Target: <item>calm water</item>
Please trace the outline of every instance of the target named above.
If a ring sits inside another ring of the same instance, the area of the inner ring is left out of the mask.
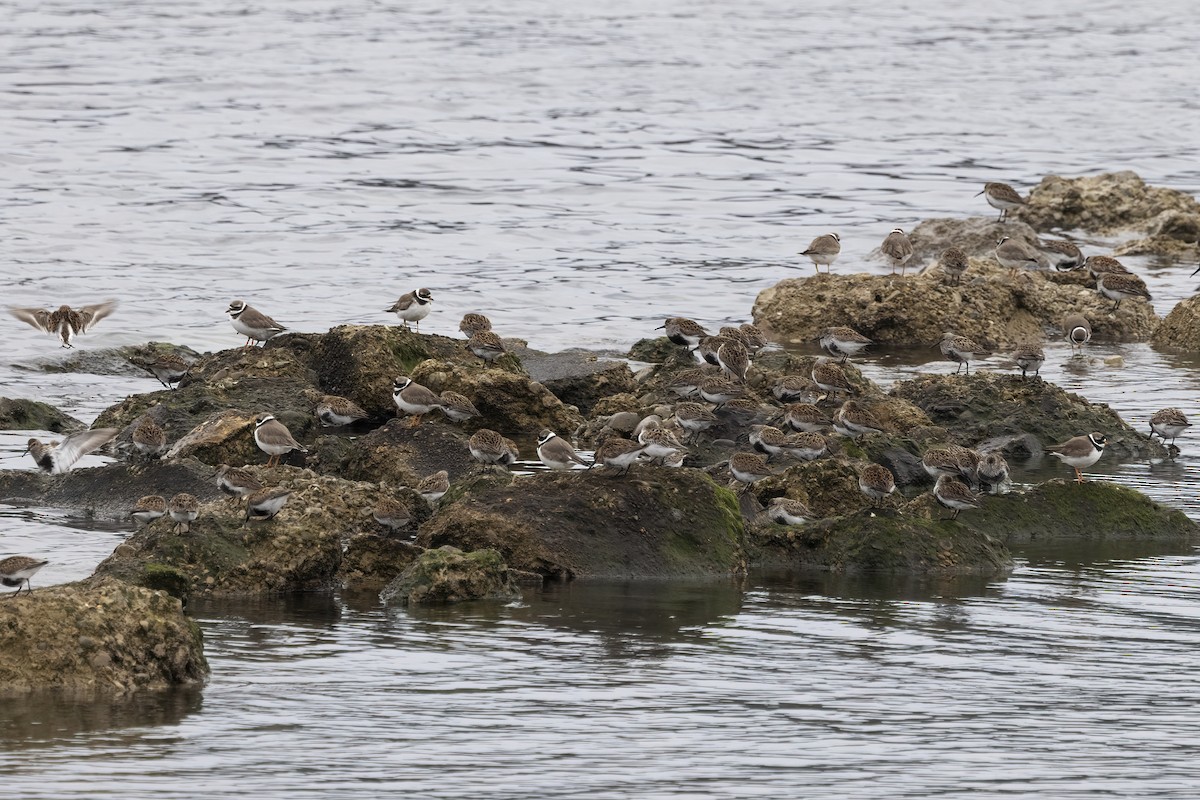
[[[239,344],[222,311],[238,295],[297,330],[388,320],[380,311],[398,294],[424,284],[438,301],[423,329],[450,334],[463,311],[487,311],[500,331],[544,348],[627,345],[676,312],[712,324],[747,320],[757,291],[810,267],[794,256],[816,234],[838,229],[845,244],[838,271],[887,269],[864,259],[890,229],[933,217],[992,213],[974,194],[983,180],[1003,179],[1026,191],[1044,175],[1134,169],[1152,183],[1200,191],[1194,52],[1200,26],[1189,2],[1139,7],[1068,0],[1037,11],[969,4],[855,2],[833,6],[782,3],[314,2],[119,4],[1,0],[0,224],[5,303],[41,306],[119,298],[122,307],[80,343],[87,348],[169,339],[205,351]],[[56,697],[0,703],[0,776],[13,797],[164,797],[215,796],[363,797],[404,789],[414,796],[819,797],[1196,797],[1197,695],[1190,671],[1200,637],[1196,555],[1132,548],[1021,552],[1018,569],[1007,579],[944,582],[756,576],[742,584],[575,586],[508,605],[413,612],[381,609],[371,596],[310,597],[198,607],[214,677],[203,690],[141,696],[127,704]],[[1169,404],[1192,412],[1200,362],[1138,346],[1104,346],[1080,369],[1052,345],[1044,375],[1136,421]],[[46,375],[35,365],[59,356],[50,339],[8,319],[1,394],[42,398],[86,419],[128,393],[157,387],[147,375]],[[41,585],[83,577],[124,535],[50,510],[0,508],[0,551],[49,555]],[[1117,468],[1116,477],[1200,515],[1194,443],[1177,462]],[[1192,265],[1128,259],[1148,279],[1159,314],[1193,292]],[[909,354],[882,352],[867,365],[883,384],[921,368]],[[24,467],[17,433],[0,436],[0,467]]]

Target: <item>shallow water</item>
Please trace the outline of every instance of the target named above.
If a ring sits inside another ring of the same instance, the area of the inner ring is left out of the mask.
[[[0,33],[4,147],[0,155],[3,303],[41,306],[119,298],[120,310],[79,341],[82,349],[166,339],[207,351],[239,344],[222,311],[238,295],[298,331],[390,319],[381,311],[400,293],[425,284],[437,299],[423,330],[451,334],[464,311],[486,311],[500,331],[552,351],[564,345],[626,347],[675,313],[712,325],[747,320],[757,291],[812,268],[794,255],[820,232],[840,231],[845,253],[834,271],[886,270],[866,257],[890,229],[933,217],[993,213],[974,193],[993,178],[1027,190],[1043,176],[1132,168],[1152,183],[1200,191],[1194,53],[1200,22],[1182,0],[1145,7],[1067,0],[1049,9],[856,2],[826,8],[779,3],[479,3],[282,2],[89,5],[8,0]],[[753,576],[745,585],[603,585],[529,594],[521,604],[412,612],[382,609],[371,596],[306,597],[197,606],[214,675],[205,689],[145,695],[126,703],[46,696],[0,703],[0,776],[20,798],[120,796],[218,796],[369,796],[400,789],[418,796],[758,797],[764,796],[891,797],[1105,796],[1195,797],[1195,687],[1188,677],[1197,642],[1196,556],[1129,545],[1023,552],[1011,577],[981,580]],[[1085,369],[1052,343],[1043,375],[1142,424],[1154,409],[1193,403],[1200,362],[1140,345],[1094,345]],[[124,395],[158,387],[150,376],[49,374],[35,366],[60,357],[52,339],[8,319],[1,394],[43,399],[87,420]],[[42,553],[53,559],[33,586],[85,577],[123,535],[50,510],[0,508],[0,552]],[[1175,462],[1095,467],[1198,515],[1195,446],[1186,438]],[[1160,315],[1195,290],[1194,265],[1127,259],[1148,281]],[[931,355],[883,351],[866,359],[868,373],[883,384],[916,370]],[[0,466],[28,468],[21,432],[0,436]],[[1084,239],[1090,253],[1112,243]]]

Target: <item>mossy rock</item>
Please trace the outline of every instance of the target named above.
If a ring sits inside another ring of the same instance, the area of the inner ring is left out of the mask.
[[[799,526],[773,526],[768,523],[755,526],[748,533],[749,546],[755,566],[798,569],[817,569],[838,572],[877,572],[915,574],[995,574],[1010,570],[1013,564],[1011,556],[1000,540],[957,521],[933,519],[887,511],[864,510],[853,514],[822,520]]]
[[[184,615],[179,600],[165,593],[112,580],[91,580],[84,582],[48,587],[0,603],[0,695],[10,695],[47,688],[111,692],[161,688],[201,682],[208,673],[199,627]]]
[[[985,497],[981,510],[961,513],[960,520],[972,529],[984,531],[1011,546],[1036,541],[1086,540],[1134,540],[1193,541],[1200,537],[1200,527],[1182,512],[1159,504],[1136,490],[1106,481],[1068,482],[1056,479],[1041,484],[1026,491]]]
[[[520,597],[520,593],[500,553],[492,549],[483,549],[465,553],[454,547],[445,546],[420,553],[405,570],[380,593],[383,602],[397,602],[410,605],[457,602],[473,600],[495,600],[510,601]]]
[[[188,576],[177,568],[163,564],[153,563],[145,563],[143,569],[141,577],[135,582],[150,589],[161,591],[186,602],[191,586]]]
[[[1133,171],[1123,171],[1076,178],[1067,178],[1053,175],[1045,177],[1029,194],[1028,205],[1014,211],[1016,217],[1039,230],[1081,230],[1104,234],[1116,234],[1137,231],[1151,232],[1162,215],[1171,212],[1193,215],[1200,214],[1200,204],[1191,194],[1170,188],[1150,186]],[[1175,229],[1166,225],[1168,234]]]
[[[923,375],[893,384],[892,395],[910,401],[925,412],[934,423],[948,431],[955,443],[973,447],[986,440],[1031,434],[1044,446],[1063,442],[1076,436],[1096,431],[1106,434],[1110,438],[1103,457],[1107,462],[1167,456],[1162,445],[1130,427],[1106,404],[1093,403],[1039,378],[989,373],[973,373],[968,375]]]
[[[410,541],[381,534],[358,534],[348,541],[338,572],[338,577],[344,587],[352,589],[378,588],[392,581],[404,572],[425,550]]]
[[[333,472],[348,479],[382,482],[392,486],[415,486],[420,479],[443,469],[448,470],[452,484],[475,466],[467,444],[468,435],[458,427],[435,417],[436,412],[423,419],[417,427],[409,427],[411,418],[396,418],[352,442]]]
[[[67,434],[83,430],[87,427],[84,423],[45,403],[24,399],[13,399],[0,397],[0,430],[37,431],[47,431],[59,434]]]
[[[553,578],[666,577],[739,574],[746,568],[742,545],[743,526],[735,496],[698,470],[634,467],[627,476],[615,477],[601,469],[558,473],[544,472],[520,478],[508,485],[486,485],[439,511],[421,530],[417,543],[433,548],[449,544],[467,550],[496,548],[511,567]]]

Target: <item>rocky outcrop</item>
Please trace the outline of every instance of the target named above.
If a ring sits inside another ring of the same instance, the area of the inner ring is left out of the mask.
[[[451,481],[455,482],[476,465],[470,456],[466,433],[454,426],[435,420],[424,421],[417,427],[409,427],[409,422],[397,418],[361,437],[340,451],[340,463],[327,463],[322,456],[320,469],[349,479],[386,483],[392,486],[415,486],[420,479],[443,469],[450,473]]]
[[[117,581],[95,580],[38,589],[32,593],[0,602],[0,694],[7,695],[45,688],[125,692],[136,689],[165,687],[202,681],[208,672],[199,627],[183,614],[180,601],[163,593]]]
[[[1001,238],[1008,237],[1034,245],[1038,242],[1037,232],[1027,224],[1013,220],[999,222],[994,215],[983,217],[955,218],[935,218],[922,221],[909,234],[914,250],[911,266],[925,264],[927,269],[938,270],[937,261],[943,251],[950,247],[958,247],[971,259],[993,260],[993,253]],[[964,276],[964,280],[969,280],[979,269],[973,261]]]
[[[454,547],[444,546],[421,553],[406,569],[382,591],[380,597],[386,603],[398,603],[411,605],[458,602],[472,600],[513,600],[520,597],[520,592],[499,552],[488,548],[466,553]]]
[[[895,384],[890,394],[911,402],[925,412],[934,424],[945,429],[954,443],[975,447],[988,440],[1003,440],[1011,445],[1005,454],[1026,457],[1036,454],[1026,451],[1030,444],[1026,434],[1033,436],[1042,447],[1095,431],[1105,433],[1109,438],[1103,459],[1113,461],[1167,456],[1161,444],[1132,428],[1105,404],[1094,404],[1053,384],[1039,379],[991,373],[964,375],[924,375]]]
[[[145,495],[162,495],[168,499],[178,492],[188,492],[203,501],[222,497],[215,482],[213,469],[192,459],[169,462],[112,463],[101,467],[77,469],[67,473],[52,475],[33,470],[0,470],[0,498],[7,502],[73,509],[86,512],[90,516],[111,521],[129,521],[129,512],[136,500]]]
[[[535,353],[523,350],[522,361],[532,379],[540,383],[564,403],[577,408],[581,414],[588,415],[599,400],[616,394],[634,391],[636,386],[633,374],[625,360],[617,360],[591,351],[570,350],[553,354]]]
[[[511,567],[559,579],[612,577],[672,577],[734,574],[745,569],[742,541],[743,525],[734,496],[697,470],[635,467],[624,478],[605,475],[602,469],[561,473],[542,472],[504,485],[488,485],[445,508],[422,527],[417,543],[433,548],[449,544],[465,550],[496,548]]]
[[[1107,235],[1140,232],[1171,238],[1180,235],[1194,241],[1191,233],[1200,228],[1194,218],[1200,217],[1200,204],[1190,194],[1167,188],[1149,186],[1134,172],[1125,171],[1078,178],[1047,176],[1028,196],[1028,205],[1015,211],[1014,216],[1040,230],[1058,229],[1067,230],[1079,229]]]
[[[946,330],[970,337],[985,347],[1005,348],[1059,334],[1062,319],[1068,314],[1081,313],[1092,322],[1095,339],[1122,341],[1148,341],[1158,320],[1148,302],[1123,302],[1116,313],[1110,313],[1112,303],[1082,284],[1083,276],[1064,276],[1022,271],[1014,278],[994,261],[974,259],[960,286],[946,284],[937,269],[905,278],[882,275],[823,275],[785,280],[759,293],[754,308],[754,320],[780,342],[799,344],[814,341],[824,327],[848,325],[881,345],[934,346]]]
[[[0,430],[45,431],[62,434],[67,434],[82,430],[88,427],[80,421],[45,403],[24,399],[13,399],[0,397]]]
[[[1152,342],[1156,347],[1195,352],[1200,350],[1200,296],[1195,296],[1186,299],[1177,304],[1154,331]]]

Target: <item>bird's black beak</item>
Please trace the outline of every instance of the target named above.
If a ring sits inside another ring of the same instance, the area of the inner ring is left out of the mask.
[[[1200,273],[1200,266],[1198,266],[1196,270],[1192,273],[1191,272],[1191,276],[1195,276],[1198,273]]]
[[[987,190],[985,189],[983,190],[982,190],[974,196],[977,196],[975,197],[982,195]]]

